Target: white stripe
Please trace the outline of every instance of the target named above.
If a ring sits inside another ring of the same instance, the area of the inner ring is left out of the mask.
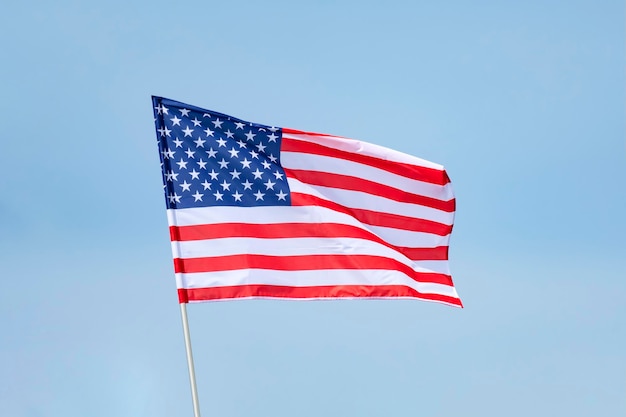
[[[420,219],[429,220],[448,225],[453,225],[454,213],[449,213],[436,209],[415,204],[399,202],[369,193],[305,184],[298,180],[288,177],[288,183],[292,192],[297,192],[315,195],[349,208],[362,209],[400,215]]]
[[[439,235],[420,232],[416,232],[392,228],[377,226],[367,226],[367,229],[382,239],[395,246],[413,248],[431,248],[443,246],[448,246],[450,235],[441,236]]]
[[[205,288],[244,285],[276,285],[296,287],[339,285],[404,285],[412,288],[421,293],[438,294],[458,298],[458,295],[454,287],[440,284],[416,282],[400,272],[389,270],[331,270],[281,271],[257,269],[236,270],[202,273],[176,273],[177,288]]]
[[[364,164],[339,158],[310,154],[294,152],[281,152],[281,164],[284,168],[326,172],[343,175],[348,175],[372,181],[404,191],[437,199],[443,201],[447,201],[454,198],[453,190],[450,183],[444,186],[418,181],[396,174]]]
[[[297,223],[341,223],[356,226],[362,229],[366,230],[360,222],[348,215],[324,207],[310,206],[293,207],[289,206],[270,206],[248,207],[216,206],[212,207],[205,207],[167,210],[169,226],[186,226],[204,224],[237,223],[264,224]]]
[[[351,139],[332,136],[309,134],[295,134],[283,132],[283,137],[286,138],[319,144],[331,148],[346,151],[351,153],[370,156],[381,160],[392,161],[410,164],[417,166],[427,167],[443,171],[443,166],[420,158],[397,151],[370,143]]]
[[[190,226],[204,224],[236,223],[265,224],[296,223],[335,223],[351,225],[375,234],[385,241],[395,246],[414,248],[429,248],[448,245],[449,235],[443,236],[428,233],[416,232],[377,226],[366,226],[350,216],[327,208],[314,206],[291,207],[281,206],[246,207],[235,207],[217,206],[215,207],[208,207],[167,210],[168,221],[170,226]]]
[[[207,240],[172,242],[172,250],[175,258],[191,258],[223,256],[246,254],[277,256],[322,255],[369,255],[385,257],[395,260],[418,272],[449,274],[448,261],[430,261],[426,263],[411,260],[397,251],[378,243],[362,239],[348,238],[289,238],[271,239],[249,238],[220,238]]]

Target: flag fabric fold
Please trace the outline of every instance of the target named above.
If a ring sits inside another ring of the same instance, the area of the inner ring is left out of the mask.
[[[160,97],[152,97],[178,294],[180,303],[241,298],[316,299],[335,298],[414,298],[462,307],[451,277],[448,262],[448,247],[454,219],[455,199],[447,173],[441,165],[363,141],[247,122],[234,117]]]

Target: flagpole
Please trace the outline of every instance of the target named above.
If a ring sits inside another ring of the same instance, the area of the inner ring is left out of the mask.
[[[191,343],[186,305],[186,303],[180,303],[181,312],[185,342],[186,351],[189,374],[191,388],[192,394],[192,398],[194,413],[194,417],[200,417],[200,411],[197,390]]]

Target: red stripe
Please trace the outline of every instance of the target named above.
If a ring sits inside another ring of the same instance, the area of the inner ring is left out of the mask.
[[[450,182],[445,170],[441,170],[394,161],[385,160],[370,156],[332,148],[316,143],[293,139],[283,136],[281,143],[281,152],[296,152],[312,154],[342,159],[367,165],[415,180],[421,181],[443,186]],[[283,133],[287,133],[290,131],[283,129]]]
[[[358,297],[362,298],[399,297],[407,297],[433,301],[463,307],[459,298],[436,294],[422,294],[409,287],[398,285],[382,285],[378,286],[358,285],[295,287],[268,285],[246,285],[244,286],[236,286],[188,289],[178,289],[180,303],[186,303],[190,301],[201,301],[255,297],[299,299],[316,298],[349,298]]]
[[[276,239],[281,238],[329,238],[354,238],[370,240],[395,250],[412,260],[448,260],[448,246],[429,248],[416,248],[398,247],[390,244],[371,232],[351,225],[336,223],[291,223],[269,224],[231,223],[220,223],[189,226],[170,226],[170,236],[172,241],[186,241],[241,237],[248,238]]]
[[[360,178],[351,176],[325,172],[304,170],[284,169],[287,176],[297,179],[304,183],[314,185],[354,191],[357,191],[384,197],[395,201],[420,205],[448,212],[455,212],[455,199],[445,201],[425,196],[412,193],[386,185]]]
[[[340,204],[311,195],[307,194],[291,192],[291,206],[308,206],[312,205],[324,207],[339,212],[346,214],[356,219],[360,222],[369,225],[386,227],[418,232],[430,233],[442,236],[449,235],[452,230],[452,226],[428,220],[393,214],[362,209],[344,207]]]
[[[415,261],[430,260],[448,260],[448,254],[449,246],[438,246],[440,247],[428,248],[415,248],[397,247],[398,251],[405,255],[410,259]]]
[[[418,272],[406,265],[396,260],[380,256],[368,255],[337,255],[333,254],[315,255],[280,256],[252,254],[239,254],[224,256],[189,258],[174,258],[175,273],[196,273],[225,271],[243,269],[260,269],[286,271],[321,270],[362,270],[366,269],[385,270],[394,270],[402,273],[418,282],[426,282],[453,286],[451,277],[445,274],[425,272]]]

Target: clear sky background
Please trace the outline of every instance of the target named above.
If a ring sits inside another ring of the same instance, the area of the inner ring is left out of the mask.
[[[302,302],[255,300],[191,305],[189,313],[203,416],[508,416],[626,416],[626,213],[624,1],[479,1],[162,2],[11,2],[2,6],[0,76],[0,266],[0,415],[13,417],[192,416],[192,410],[150,97],[159,95],[262,123],[353,137],[409,153],[445,165],[457,193],[458,210],[451,245],[451,267],[465,310],[419,301],[356,300]]]

